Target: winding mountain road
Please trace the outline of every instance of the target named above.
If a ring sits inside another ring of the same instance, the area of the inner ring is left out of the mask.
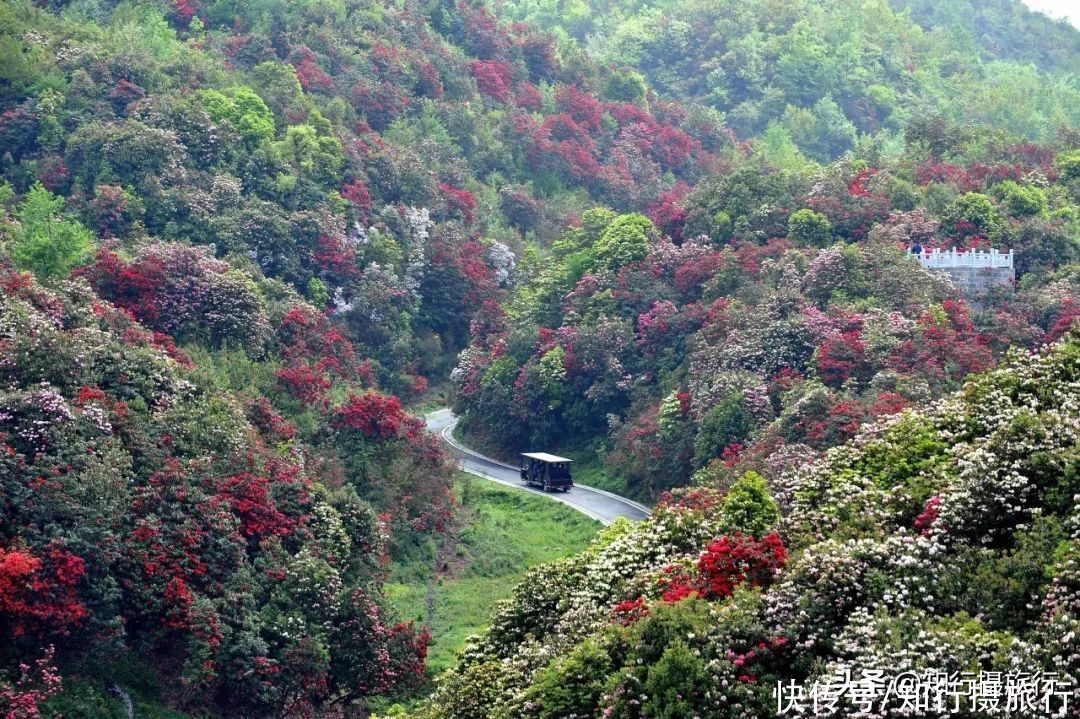
[[[522,484],[517,468],[487,457],[464,446],[451,435],[458,418],[448,409],[442,409],[427,414],[425,418],[428,430],[439,435],[463,471],[495,482],[538,494],[551,500],[561,502],[605,525],[611,524],[617,517],[626,517],[633,520],[641,520],[650,514],[648,508],[636,502],[605,491],[577,484],[567,493],[550,493]]]

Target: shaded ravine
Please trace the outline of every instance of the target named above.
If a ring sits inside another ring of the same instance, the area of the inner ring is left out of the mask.
[[[632,520],[642,520],[650,514],[648,508],[632,500],[601,490],[578,484],[568,493],[547,493],[539,489],[526,486],[521,482],[517,468],[487,457],[464,446],[452,436],[452,431],[458,420],[449,408],[444,408],[427,414],[425,418],[428,430],[439,435],[444,444],[457,461],[462,470],[479,477],[543,496],[551,500],[560,502],[606,525],[621,517],[626,517]]]

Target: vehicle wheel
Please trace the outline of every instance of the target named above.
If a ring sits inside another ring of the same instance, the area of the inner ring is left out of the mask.
[[[563,492],[565,493],[570,491],[571,487],[568,486],[563,488]]]

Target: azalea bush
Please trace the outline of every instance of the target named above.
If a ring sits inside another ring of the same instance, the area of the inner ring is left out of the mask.
[[[59,675],[71,672],[83,681],[96,682],[104,657],[154,663],[173,703],[215,707],[223,713],[311,715],[330,703],[359,703],[374,695],[409,691],[423,681],[427,635],[392,616],[378,589],[390,538],[375,509],[357,494],[367,486],[331,458],[323,460],[264,396],[256,400],[234,393],[193,371],[190,358],[133,321],[131,313],[99,300],[82,277],[53,292],[24,275],[5,268],[0,271],[0,367],[4,388],[0,395],[0,636],[0,705],[8,716],[31,717],[60,686]],[[380,409],[377,434],[352,421],[366,439],[414,443],[411,459],[404,447],[383,448],[382,461],[396,473],[423,462],[424,486],[439,488],[444,465],[438,446],[419,436],[418,420],[403,414],[396,399],[386,400],[398,411],[385,419]],[[401,525],[414,532],[419,515],[393,500]],[[161,256],[149,253],[124,278],[138,277]],[[152,297],[177,302],[198,300],[200,295],[170,298],[168,282]],[[192,253],[194,268],[217,267],[200,252]],[[423,500],[425,516],[437,515],[438,497]],[[194,270],[187,279],[195,283],[206,277]],[[120,276],[96,274],[103,283]]]

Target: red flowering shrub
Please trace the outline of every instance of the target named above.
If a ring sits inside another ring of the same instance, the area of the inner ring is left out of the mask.
[[[178,339],[195,339],[214,345],[237,343],[254,351],[262,341],[267,322],[261,300],[251,282],[245,276],[232,272],[229,265],[208,255],[204,249],[179,245],[158,244],[146,247],[129,263],[108,247],[101,248],[91,265],[79,269],[76,274],[84,276],[101,297],[112,302],[152,329],[172,335]]]
[[[342,186],[340,194],[353,205],[362,222],[368,222],[372,209],[372,197],[370,192],[366,185],[358,179]]]
[[[444,183],[440,183],[438,187],[445,199],[448,210],[451,214],[457,214],[467,226],[474,223],[475,217],[476,200],[472,193],[467,190]]]
[[[1052,325],[1046,335],[1046,342],[1052,342],[1056,341],[1065,335],[1080,319],[1080,303],[1070,297],[1068,297],[1063,300]]]
[[[131,219],[127,216],[127,202],[123,189],[114,185],[98,184],[95,188],[94,197],[89,200],[87,209],[92,223],[97,226],[102,237],[106,238],[121,237],[128,231]]]
[[[705,598],[723,598],[731,595],[737,586],[746,582],[755,588],[768,584],[779,570],[786,564],[788,557],[784,544],[776,533],[768,535],[759,540],[738,532],[733,535],[723,537],[708,545],[697,564],[698,577],[697,586]]]
[[[696,153],[701,149],[699,142],[681,130],[667,125],[660,125],[656,130],[652,147],[652,155],[661,166],[670,170],[678,170]]]
[[[79,626],[87,615],[87,610],[78,598],[78,586],[85,570],[82,559],[54,546],[43,556],[35,556],[27,551],[12,548],[7,550],[0,549],[0,624],[8,624],[16,637],[28,634],[54,634],[65,635]]]
[[[686,568],[679,566],[668,566],[663,571],[663,575],[658,581],[661,591],[661,600],[668,603],[675,603],[687,598],[700,596],[700,588],[696,579]]]
[[[271,494],[270,480],[265,476],[245,472],[225,478],[219,487],[217,496],[227,503],[240,520],[242,534],[251,542],[257,544],[260,539],[276,535],[286,535],[290,533],[295,523],[279,511],[274,504]]]
[[[275,411],[266,397],[259,397],[252,402],[247,413],[248,419],[269,439],[275,442],[287,442],[295,438],[297,430],[294,424]]]
[[[299,363],[278,370],[277,375],[278,384],[291,396],[305,404],[320,405],[324,400],[332,382],[325,374],[305,363]]]
[[[500,208],[510,224],[512,226],[523,232],[535,229],[539,224],[541,217],[541,210],[539,201],[530,194],[525,188],[508,186],[500,187],[499,196]]]
[[[47,156],[41,162],[41,167],[39,176],[43,186],[51,192],[60,193],[66,190],[72,181],[72,174],[62,157],[54,156]]]
[[[694,259],[682,264],[676,269],[673,282],[676,289],[683,297],[690,298],[697,296],[703,284],[717,274],[726,265],[723,253],[716,252],[698,259]]]
[[[120,79],[110,92],[108,98],[118,112],[122,112],[132,102],[142,99],[146,94],[145,90],[141,87],[125,79]],[[180,0],[180,2],[185,2],[188,0]]]
[[[702,487],[684,487],[667,491],[662,494],[658,506],[683,508],[708,513],[721,507],[726,493],[717,489]]]
[[[471,60],[468,65],[469,72],[476,81],[478,90],[482,94],[502,103],[506,103],[510,101],[513,71],[510,65],[505,62],[497,60]]]
[[[865,357],[865,347],[858,330],[849,330],[834,338],[827,339],[818,346],[816,358],[819,376],[826,385],[840,388],[847,380],[865,373],[869,367]]]
[[[319,66],[313,53],[309,48],[301,46],[293,51],[290,57],[290,61],[295,68],[297,77],[303,89],[308,92],[320,92],[326,94],[332,94],[336,89],[336,85],[333,79]]]
[[[457,6],[462,12],[461,20],[463,27],[465,45],[471,54],[484,60],[490,60],[505,53],[511,47],[511,41],[505,29],[496,17],[483,6],[473,6],[462,3]]]
[[[519,108],[533,112],[539,112],[543,107],[543,98],[538,88],[534,85],[530,83],[522,83],[516,86],[514,93],[514,102]]]
[[[202,3],[197,0],[173,0],[173,7],[172,16],[179,27],[186,29],[197,15],[202,12]]]
[[[373,129],[380,131],[385,130],[391,123],[402,115],[410,103],[410,99],[402,89],[389,82],[380,82],[374,83],[362,80],[355,85],[351,92],[351,101],[356,110],[362,114]]]
[[[928,534],[930,530],[940,513],[941,499],[941,495],[935,495],[928,500],[920,514],[916,518],[914,522],[914,528],[924,534]]]
[[[361,273],[357,258],[355,249],[346,242],[345,238],[339,235],[332,235],[323,234],[318,238],[316,250],[313,255],[313,259],[317,267],[322,271],[323,275],[336,285],[342,285],[358,277]]]
[[[970,320],[966,304],[956,300],[946,300],[941,306],[927,311],[918,319],[917,338],[904,341],[893,354],[890,361],[894,367],[906,372],[916,372],[925,378],[958,381],[973,372],[978,372],[989,368],[993,362],[993,355],[989,347],[989,340],[978,332]]]
[[[662,194],[648,207],[647,214],[662,234],[668,236],[676,243],[680,243],[683,239],[683,228],[688,213],[680,204],[682,200],[690,191],[690,186],[680,180],[673,188]]]
[[[597,131],[601,127],[602,109],[598,100],[590,94],[583,92],[575,85],[560,86],[555,95],[556,105],[560,111],[567,114],[581,127],[588,131]]]
[[[402,407],[400,400],[396,397],[383,395],[372,390],[361,395],[351,394],[345,404],[335,410],[333,424],[340,429],[346,429],[356,431],[368,438],[378,440],[386,440],[398,438],[405,431],[410,428],[415,419],[406,414]]]
[[[615,605],[612,610],[618,622],[623,626],[627,626],[649,615],[649,611],[643,596],[635,599],[624,601]]]
[[[896,393],[890,392],[883,392],[876,398],[871,406],[871,414],[875,416],[884,416],[896,414],[910,406],[910,402],[902,396]]]

